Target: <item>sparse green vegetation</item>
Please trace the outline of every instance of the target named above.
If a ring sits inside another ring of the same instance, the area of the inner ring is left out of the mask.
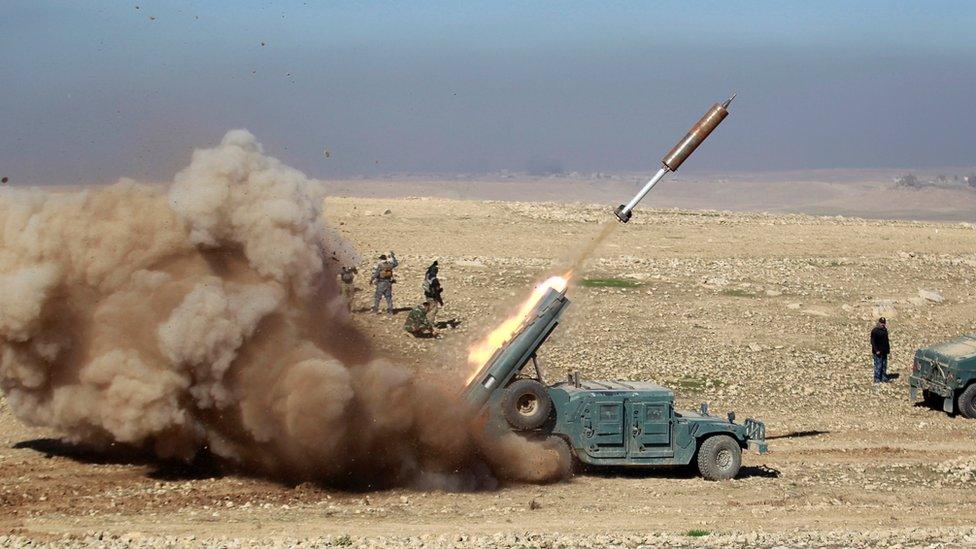
[[[727,296],[734,297],[748,298],[757,297],[757,295],[753,293],[743,289],[735,288],[730,289],[726,289],[721,292],[722,294]]]
[[[624,279],[608,278],[587,278],[581,280],[580,285],[584,287],[603,287],[626,288],[634,288],[642,286],[642,283],[637,281]]]
[[[709,531],[701,529],[692,529],[687,532],[687,536],[692,537],[704,537],[710,535]]]
[[[338,537],[333,541],[333,545],[345,547],[350,546],[354,543],[351,538],[347,533],[343,535]]]

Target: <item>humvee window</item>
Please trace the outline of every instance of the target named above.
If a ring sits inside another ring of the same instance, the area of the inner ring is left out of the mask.
[[[613,404],[605,404],[600,406],[600,421],[617,421],[617,413],[618,407]]]
[[[659,405],[657,406],[647,406],[646,409],[645,420],[650,421],[660,421],[664,419],[664,406]]]

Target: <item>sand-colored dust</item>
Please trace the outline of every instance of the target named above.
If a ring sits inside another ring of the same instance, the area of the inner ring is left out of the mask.
[[[493,486],[499,479],[545,481],[564,477],[564,463],[544,445],[476,438],[454,402],[453,389],[375,354],[367,337],[351,323],[336,287],[336,257],[354,257],[347,243],[325,226],[320,188],[301,173],[266,155],[251,133],[230,131],[216,148],[196,150],[190,164],[163,189],[126,181],[102,188],[55,194],[35,190],[3,189],[0,194],[0,382],[9,408],[25,423],[52,428],[67,440],[102,447],[118,442],[150,449],[157,457],[191,460],[206,452],[226,466],[276,478],[360,487],[438,482],[445,488]],[[485,457],[497,443],[511,460],[520,457],[539,466],[517,467]]]

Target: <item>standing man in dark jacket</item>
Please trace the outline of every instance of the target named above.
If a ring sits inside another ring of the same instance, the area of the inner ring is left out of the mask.
[[[887,363],[890,350],[889,334],[886,325],[886,319],[882,316],[871,332],[871,342],[874,366],[874,383],[886,383],[891,381],[887,373]]]
[[[427,305],[427,318],[432,325],[436,325],[436,315],[438,311],[444,304],[442,296],[443,290],[438,275],[438,261],[435,261],[428,267],[422,287]]]

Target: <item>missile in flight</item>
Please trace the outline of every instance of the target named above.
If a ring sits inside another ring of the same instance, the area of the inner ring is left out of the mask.
[[[662,167],[628,203],[617,207],[614,212],[620,221],[625,223],[629,221],[632,215],[632,210],[668,172],[675,172],[696,149],[729,114],[728,107],[737,94],[733,93],[725,102],[714,104],[687,133],[662,159]]]

